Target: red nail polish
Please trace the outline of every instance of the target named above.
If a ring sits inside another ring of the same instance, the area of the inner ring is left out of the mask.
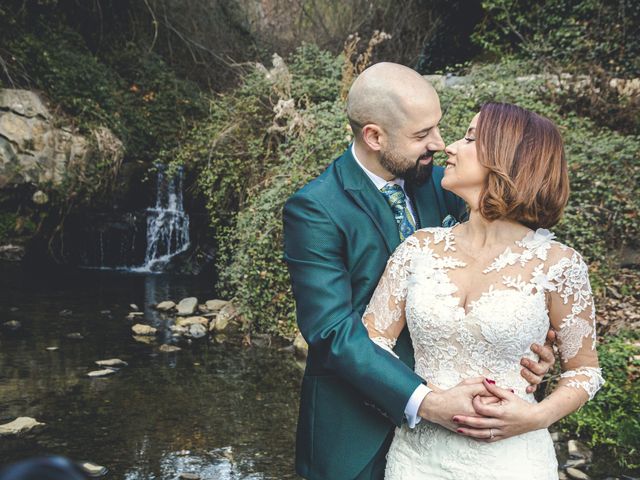
[[[463,430],[459,429],[458,428],[457,433],[464,433]]]
[[[459,423],[459,418],[457,417],[453,417],[453,421],[457,423]]]
[[[494,385],[492,384],[496,384],[496,382],[494,380],[486,378],[486,380],[488,383]]]
[[[516,392],[512,389],[509,389],[511,393],[515,393]]]

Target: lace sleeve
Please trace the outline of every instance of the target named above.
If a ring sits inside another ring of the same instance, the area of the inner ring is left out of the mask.
[[[400,333],[405,326],[405,303],[407,292],[407,284],[411,254],[418,246],[418,239],[413,235],[399,246],[389,260],[382,276],[364,313],[362,320],[369,333],[371,340],[397,357],[392,350]]]
[[[596,339],[595,308],[589,279],[587,266],[580,255],[568,248],[561,259],[549,269],[548,277],[551,288],[550,315],[552,326],[556,330],[561,360],[562,371],[560,385],[576,388],[582,388],[588,395],[591,400],[604,383],[596,352]]]

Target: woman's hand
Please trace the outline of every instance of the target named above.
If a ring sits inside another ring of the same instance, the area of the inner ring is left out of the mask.
[[[497,398],[485,388],[484,380],[481,376],[476,378],[469,378],[464,380],[454,387],[444,390],[430,383],[429,386],[433,391],[426,395],[418,411],[421,418],[431,422],[436,423],[452,431],[457,431],[458,425],[452,420],[458,416],[466,418],[477,414],[473,404],[474,400],[483,405],[487,402],[497,402],[501,400]]]
[[[472,402],[477,416],[456,415],[453,420],[458,426],[456,430],[459,434],[471,437],[488,442],[493,442],[531,431],[547,427],[548,425],[541,410],[537,404],[532,404],[520,398],[511,391],[496,387],[494,380],[484,379],[483,383],[487,391],[500,399],[500,403],[485,404],[480,397],[475,397]]]

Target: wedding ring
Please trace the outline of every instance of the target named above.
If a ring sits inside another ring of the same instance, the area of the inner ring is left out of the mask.
[[[490,437],[488,438],[493,439],[494,437],[493,429],[490,429]]]

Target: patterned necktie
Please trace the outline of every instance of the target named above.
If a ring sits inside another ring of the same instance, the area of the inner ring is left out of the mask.
[[[415,222],[408,208],[405,192],[401,186],[397,184],[389,183],[380,189],[380,190],[387,200],[393,212],[398,228],[401,242],[414,233],[416,226]]]

